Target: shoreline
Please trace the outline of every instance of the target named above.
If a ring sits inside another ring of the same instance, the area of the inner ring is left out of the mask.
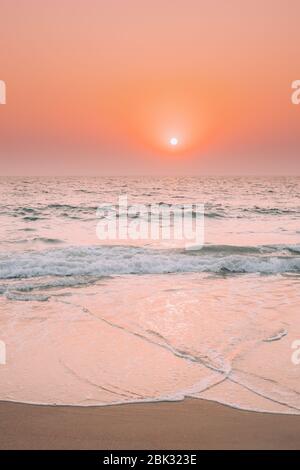
[[[144,401],[134,401],[99,404],[86,405],[68,404],[59,404],[53,403],[53,404],[8,400],[0,400],[0,406],[7,404],[21,405],[40,408],[50,408],[92,409],[117,407],[141,405],[148,405],[169,404],[167,403],[174,404],[190,401],[201,402],[206,402],[219,405],[223,407],[242,412],[266,415],[287,416],[300,416],[300,413],[288,413],[273,411],[263,411],[255,409],[248,409],[223,403],[212,399],[204,398],[196,398],[188,396],[181,399],[176,399],[172,400],[164,399]]]
[[[182,401],[170,402],[156,402],[84,407],[72,406],[24,404],[4,401],[0,402],[0,450],[27,449],[82,449],[115,450],[122,449],[135,450],[144,449],[148,450],[185,449],[300,449],[300,416],[241,410],[207,400],[193,399],[186,399]]]

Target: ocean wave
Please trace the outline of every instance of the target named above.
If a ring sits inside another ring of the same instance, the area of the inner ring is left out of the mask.
[[[300,249],[296,246],[284,246],[238,247],[222,245],[207,245],[202,250],[188,251],[180,249],[166,250],[118,246],[75,246],[38,251],[29,250],[21,253],[17,252],[0,255],[0,279],[26,278],[48,276],[107,276],[133,274],[155,274],[197,272],[209,272],[218,274],[251,273],[271,274],[282,273],[300,273],[300,256],[296,255]]]
[[[5,294],[7,299],[9,300],[18,301],[32,301],[45,302],[49,300],[50,296],[50,295],[29,294],[25,294],[21,292],[17,291],[12,291],[8,290]]]
[[[22,205],[0,205],[0,214],[15,217],[20,217],[27,221],[32,221],[43,220],[52,216],[63,218],[67,218],[85,220],[87,216],[94,214],[96,219],[96,213],[99,208],[105,211],[105,216],[109,217],[117,213],[124,215],[127,211],[127,209],[121,206],[119,207],[116,198],[116,203],[110,202],[105,203],[95,200],[86,203],[80,202],[78,204],[60,203],[39,204],[26,207]],[[262,205],[260,206],[254,206],[246,205],[236,206],[229,204],[212,203],[199,199],[198,205],[204,203],[204,217],[214,219],[257,218],[266,217],[270,218],[288,216],[295,218],[300,217],[300,207],[280,207],[280,205],[271,207]],[[128,201],[128,210],[136,210],[137,217],[142,217],[146,215],[156,215],[170,209],[179,211],[185,207],[186,213],[188,209],[184,204],[175,202],[177,196],[173,196],[170,200],[154,201],[144,200],[138,201],[138,206]],[[189,212],[192,217],[202,215],[200,211],[194,209]],[[77,190],[82,192],[93,193],[92,191]],[[197,206],[196,201],[193,206]]]
[[[46,301],[54,295],[57,296],[61,295],[57,291],[63,290],[65,297],[66,293],[65,289],[70,288],[76,288],[93,284],[99,281],[99,276],[94,277],[90,276],[62,276],[58,277],[48,276],[42,276],[38,278],[9,279],[0,284],[0,295],[4,295],[8,300],[29,301]],[[53,294],[53,289],[56,292]]]
[[[263,207],[255,206],[253,207],[245,208],[244,207],[243,212],[247,212],[255,214],[268,215],[276,215],[274,216],[283,215],[299,215],[300,213],[300,208],[290,208],[268,207]]]
[[[63,243],[63,240],[54,238],[38,237],[36,237],[31,241],[35,242],[39,242],[47,244],[59,244]]]

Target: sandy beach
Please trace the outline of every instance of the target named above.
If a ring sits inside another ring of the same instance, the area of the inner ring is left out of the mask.
[[[52,407],[0,402],[0,449],[128,449],[132,450],[147,449],[300,449],[300,417],[274,414],[266,414],[236,410],[219,404],[203,400],[187,400],[180,402],[139,404],[103,407]]]

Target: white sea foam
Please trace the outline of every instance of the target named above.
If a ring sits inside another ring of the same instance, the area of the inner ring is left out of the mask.
[[[31,251],[0,256],[0,279],[41,277],[45,276],[106,276],[128,274],[154,274],[194,272],[231,273],[260,273],[265,274],[288,273],[300,273],[300,256],[278,254],[279,248],[269,249],[269,254],[263,253],[267,251],[266,247],[256,248],[236,247],[217,247],[191,252],[186,252],[179,250],[162,250],[128,247],[83,247],[78,246],[59,249],[48,250],[35,252]],[[289,247],[280,247],[281,251]],[[214,252],[208,255],[209,251]],[[294,247],[294,251],[299,249]]]

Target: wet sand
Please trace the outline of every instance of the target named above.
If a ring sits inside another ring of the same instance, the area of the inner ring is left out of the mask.
[[[137,404],[103,407],[59,407],[39,406],[4,402],[0,402],[0,449],[121,449],[281,449],[300,449],[300,416],[266,414],[236,410],[219,404],[203,400],[186,400],[182,402]]]

